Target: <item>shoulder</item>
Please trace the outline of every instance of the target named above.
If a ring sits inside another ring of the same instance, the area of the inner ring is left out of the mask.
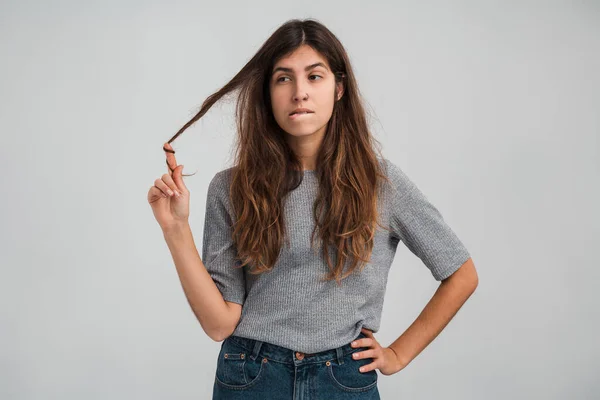
[[[234,167],[230,167],[219,171],[212,177],[209,183],[207,191],[207,198],[210,200],[216,200],[221,203],[228,204],[229,200],[230,185],[232,173]]]
[[[392,188],[397,191],[399,195],[402,195],[410,192],[416,189],[416,185],[414,183],[403,170],[398,164],[386,158],[382,158],[380,161],[382,165],[382,168],[385,174],[390,181]]]
[[[396,180],[400,180],[405,178],[406,176],[403,171],[398,164],[394,162],[387,158],[381,158],[380,162],[384,171],[390,179]]]
[[[221,189],[225,187],[228,187],[231,180],[232,173],[234,167],[230,167],[219,171],[213,176],[209,184],[209,190],[216,190]]]

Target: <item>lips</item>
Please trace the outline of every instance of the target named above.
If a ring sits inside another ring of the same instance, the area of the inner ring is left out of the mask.
[[[292,120],[298,119],[298,118],[302,119],[307,118],[305,117],[314,113],[312,112],[301,112],[297,113],[293,113],[289,115],[289,118]]]
[[[308,112],[304,111],[302,112],[294,112],[291,114],[289,115],[302,114],[306,114],[311,113],[313,112]]]
[[[293,112],[288,115],[291,116],[295,114],[308,113],[313,113],[314,111],[310,109],[302,107],[297,107]]]

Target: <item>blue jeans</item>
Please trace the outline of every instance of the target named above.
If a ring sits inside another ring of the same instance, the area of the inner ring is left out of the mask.
[[[352,348],[349,343],[340,347],[313,354],[306,354],[265,342],[231,335],[224,340],[219,354],[213,390],[213,400],[238,399],[251,400],[255,399],[266,400],[295,400],[380,399],[377,385],[378,377],[376,370],[360,372],[359,367],[374,362],[373,358],[352,359],[352,353],[367,350],[367,347]],[[357,339],[367,337],[361,331]]]

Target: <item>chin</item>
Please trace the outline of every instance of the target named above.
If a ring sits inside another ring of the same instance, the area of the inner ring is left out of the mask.
[[[284,129],[288,135],[296,137],[308,136],[316,132],[316,130],[312,128],[306,127],[302,128],[296,127],[293,128],[295,129]]]

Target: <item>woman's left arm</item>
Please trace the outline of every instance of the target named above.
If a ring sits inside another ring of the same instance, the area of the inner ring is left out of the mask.
[[[463,265],[447,278],[442,281],[431,299],[417,318],[402,335],[388,347],[395,352],[398,363],[398,371],[404,368],[434,340],[450,321],[475,290],[478,285],[478,276],[473,262],[470,257]]]

